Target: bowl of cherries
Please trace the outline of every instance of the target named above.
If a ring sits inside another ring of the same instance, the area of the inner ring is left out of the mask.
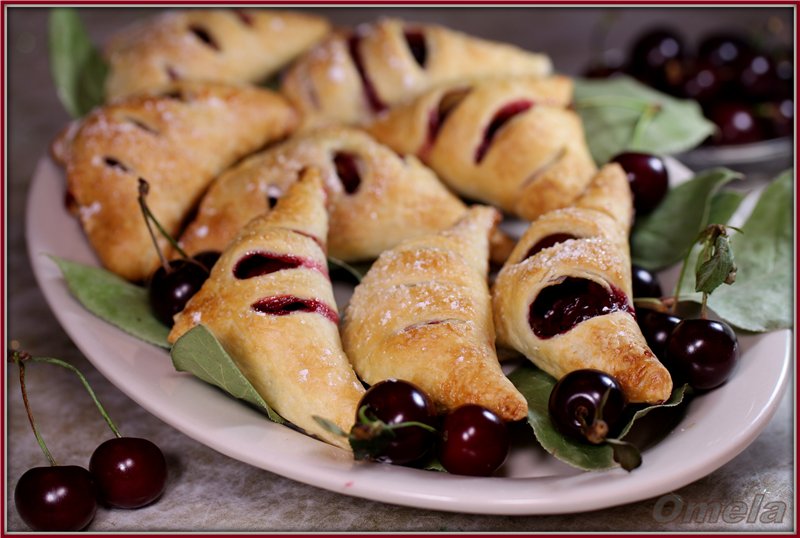
[[[606,54],[589,66],[584,75],[590,78],[602,78],[625,73],[657,90],[676,97],[695,100],[702,108],[704,114],[718,129],[700,147],[677,157],[691,168],[699,169],[717,166],[728,166],[747,174],[766,175],[792,165],[794,113],[794,60],[791,45],[783,45],[765,35],[753,40],[736,31],[722,30],[702,35],[693,46],[675,29],[661,27],[648,29],[633,40],[626,54]]]

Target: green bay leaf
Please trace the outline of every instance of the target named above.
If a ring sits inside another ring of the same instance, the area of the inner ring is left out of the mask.
[[[588,145],[595,161],[602,165],[615,155],[623,151],[639,151],[661,154],[671,154],[683,152],[696,146],[716,130],[714,125],[705,118],[698,104],[694,101],[677,99],[656,91],[626,76],[619,76],[606,79],[575,79],[575,108],[582,118]]]
[[[50,256],[60,269],[70,292],[82,305],[95,315],[136,337],[161,347],[169,348],[167,337],[169,330],[166,326],[156,319],[151,310],[147,291],[144,287],[137,286],[104,269],[70,261],[54,256]]]
[[[699,233],[708,223],[711,213],[711,200],[720,188],[727,183],[742,176],[738,173],[725,168],[716,168],[700,172],[690,180],[671,189],[658,207],[651,213],[637,219],[631,238],[631,253],[633,263],[652,270],[662,269],[682,260],[695,242]]]
[[[217,387],[235,398],[243,400],[264,411],[272,421],[283,424],[285,420],[268,405],[239,369],[231,357],[208,329],[199,324],[187,332],[176,341],[170,353],[175,370],[188,372],[205,382]]]
[[[611,445],[592,445],[567,438],[557,431],[550,420],[548,408],[549,397],[556,380],[548,374],[531,364],[524,364],[507,376],[528,402],[528,421],[533,429],[535,437],[546,451],[561,461],[583,470],[604,470],[619,466],[615,459]],[[619,438],[624,438],[637,420],[645,416],[653,409],[676,406],[683,402],[686,391],[686,385],[672,389],[673,393],[668,401],[660,405],[651,405],[638,410],[622,428]]]
[[[67,111],[74,117],[80,117],[104,102],[104,85],[109,69],[105,59],[92,43],[87,32],[78,15],[76,10],[67,8],[51,9],[49,16],[49,42],[50,68],[59,98]]]

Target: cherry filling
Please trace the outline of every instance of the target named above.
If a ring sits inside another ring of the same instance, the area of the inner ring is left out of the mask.
[[[240,9],[234,9],[233,12],[239,19],[243,24],[250,27],[254,26],[254,21],[252,16],[246,12]]]
[[[427,59],[427,46],[424,33],[419,30],[405,30],[404,35],[408,47],[415,60],[420,67],[424,69]]]
[[[202,43],[211,48],[217,51],[220,50],[219,46],[210,34],[205,28],[198,26],[190,26],[189,31],[193,33]]]
[[[356,156],[352,154],[343,152],[335,153],[333,160],[337,174],[342,184],[345,191],[349,194],[355,193],[358,189],[361,183],[361,178],[358,167],[358,160]]]
[[[533,102],[526,100],[519,100],[507,104],[497,111],[486,129],[484,133],[483,141],[476,150],[475,155],[475,162],[480,163],[487,153],[493,139],[498,131],[509,121],[515,116],[528,110],[533,106]]]
[[[444,94],[440,100],[438,106],[429,112],[428,121],[428,127],[426,140],[418,152],[423,158],[429,153],[434,144],[444,122],[449,115],[463,100],[471,90],[470,88],[452,90]]]
[[[376,113],[385,110],[386,106],[379,97],[374,86],[366,73],[360,49],[361,38],[356,35],[352,35],[348,40],[349,51],[363,84],[365,94],[372,111]]]
[[[238,261],[233,270],[234,276],[239,279],[247,279],[256,277],[287,269],[292,269],[300,267],[305,267],[320,270],[321,269],[314,261],[294,256],[282,254],[277,254],[265,252],[255,252],[246,255]]]
[[[542,250],[571,239],[576,239],[576,237],[570,234],[562,233],[557,233],[546,236],[538,241],[526,254],[523,259],[524,260],[533,256]]]
[[[261,313],[278,316],[289,315],[296,312],[315,313],[322,315],[334,323],[338,324],[339,320],[339,316],[332,308],[318,300],[310,299],[304,299],[289,295],[281,295],[262,299],[251,305],[252,309]]]
[[[583,278],[567,277],[561,283],[543,288],[530,306],[529,315],[529,325],[537,337],[544,339],[565,333],[580,323],[593,317],[607,314],[617,311],[629,312],[633,316],[633,310],[624,292],[612,286],[610,290],[595,282]]]

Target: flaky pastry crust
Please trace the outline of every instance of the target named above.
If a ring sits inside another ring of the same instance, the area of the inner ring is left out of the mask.
[[[407,241],[381,255],[356,289],[347,309],[342,332],[345,349],[360,377],[370,385],[389,378],[404,379],[417,385],[429,395],[441,410],[451,410],[470,402],[489,408],[505,420],[519,420],[527,415],[527,403],[500,370],[494,346],[494,330],[487,282],[489,235],[500,215],[492,208],[475,206],[451,228],[438,234]]]
[[[210,81],[234,83],[258,82],[266,79],[322,38],[329,30],[329,24],[323,18],[313,15],[282,11],[243,9],[229,9],[168,11],[158,16],[135,24],[112,37],[104,51],[111,69],[106,82],[106,95],[109,100],[146,92],[160,91],[178,80]]]
[[[176,318],[168,340],[173,343],[195,325],[201,324],[212,332],[256,390],[277,413],[305,431],[335,445],[348,448],[347,439],[332,434],[314,420],[314,415],[326,418],[348,433],[354,422],[357,405],[364,391],[342,349],[337,324],[337,308],[327,270],[324,243],[327,230],[327,214],[322,180],[317,170],[310,169],[294,184],[272,212],[255,218],[242,230],[214,266],[210,278]],[[301,265],[262,274],[240,274],[242,265],[253,253],[291,259]],[[294,306],[288,311],[262,312],[256,307],[260,303],[279,300],[290,296]]]

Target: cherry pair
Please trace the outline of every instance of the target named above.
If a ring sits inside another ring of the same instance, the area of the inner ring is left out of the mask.
[[[166,484],[167,470],[164,455],[156,445],[146,439],[123,437],[108,415],[83,375],[73,365],[54,358],[35,358],[23,352],[14,351],[12,357],[19,367],[22,397],[33,432],[50,465],[31,468],[20,477],[15,489],[15,505],[22,520],[35,531],[75,531],[85,529],[93,520],[99,502],[108,506],[128,509],[142,507],[156,500],[163,492]],[[87,390],[115,436],[101,444],[92,454],[88,469],[73,465],[58,465],[49,451],[36,426],[28,400],[25,384],[25,366],[26,362],[44,362],[64,367],[76,373]]]

